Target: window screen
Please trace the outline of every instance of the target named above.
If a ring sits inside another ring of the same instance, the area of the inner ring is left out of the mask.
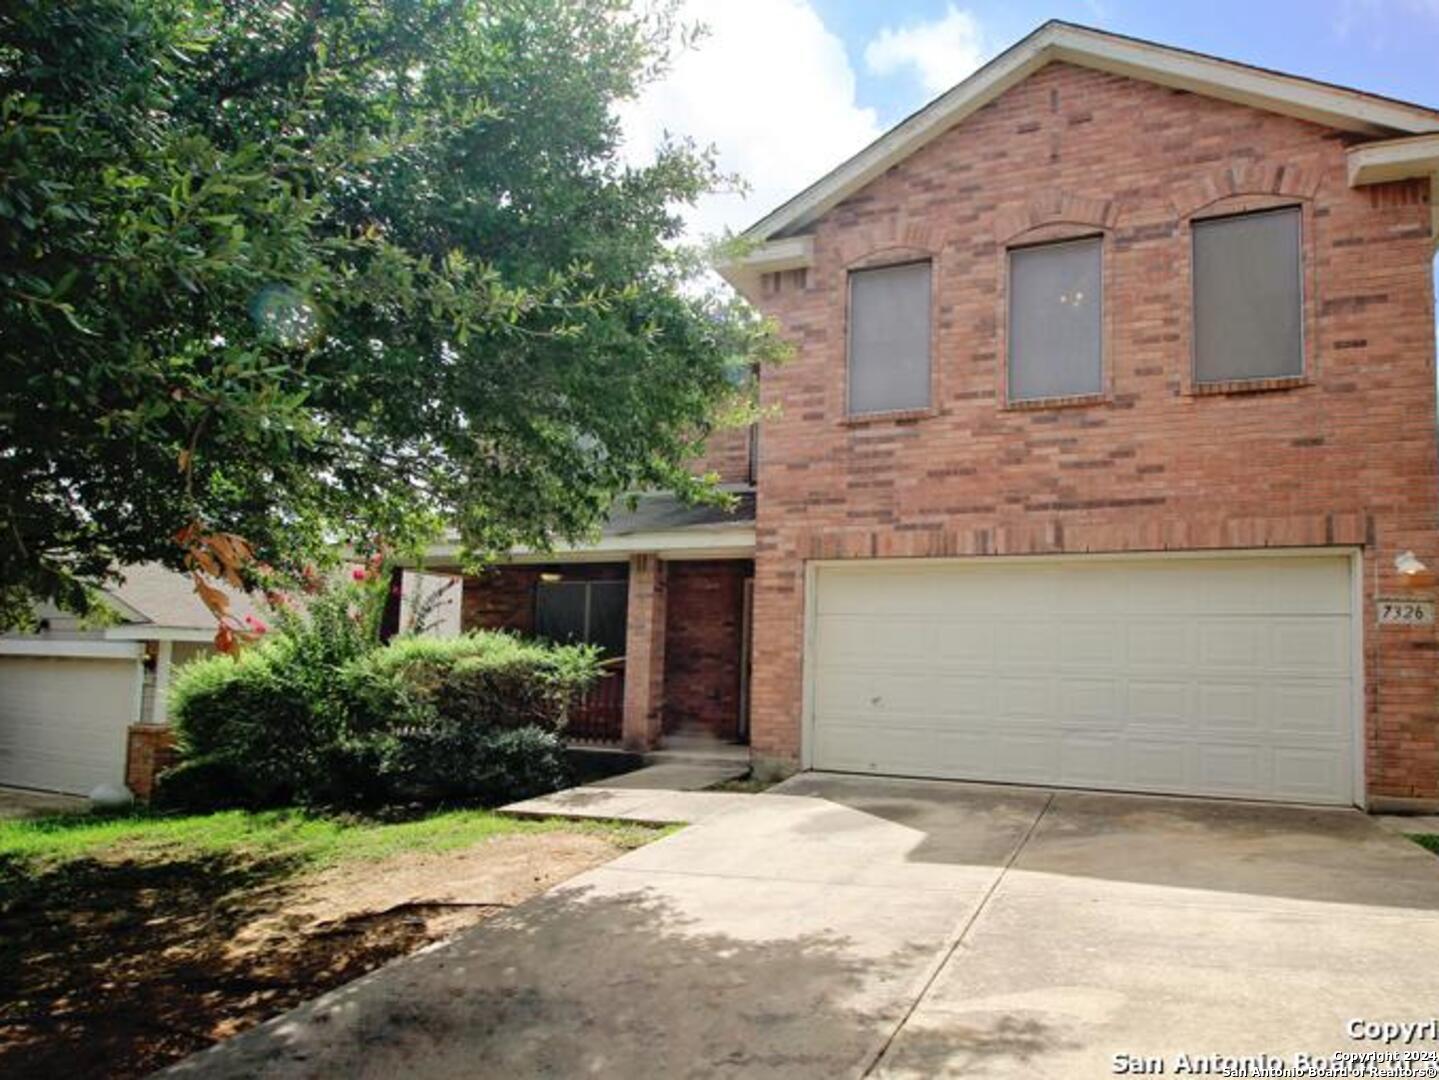
[[[1201,383],[1296,376],[1303,373],[1302,320],[1302,292],[1300,268],[1300,213],[1298,207],[1193,223],[1194,353],[1195,379]]]
[[[1101,313],[1101,239],[1095,238],[1011,250],[1009,258],[1008,398],[1013,401],[1068,397],[1101,393],[1102,387]]]
[[[584,642],[585,638],[588,583],[540,582],[536,589],[536,632],[540,636],[559,643]]]
[[[628,584],[624,581],[599,581],[595,582],[539,582],[536,591],[536,634],[559,643],[587,643],[599,645],[608,656],[624,655],[626,638]]]
[[[849,413],[857,414],[924,408],[930,404],[930,263],[924,262],[851,272],[849,276]]]
[[[590,587],[590,610],[586,639],[591,643],[601,646],[607,655],[618,656],[625,654],[626,646],[628,583],[624,581],[594,582]]]

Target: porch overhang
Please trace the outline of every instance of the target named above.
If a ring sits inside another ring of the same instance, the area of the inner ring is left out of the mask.
[[[753,558],[755,550],[755,496],[752,488],[725,488],[731,499],[727,505],[688,504],[669,492],[638,493],[618,500],[597,538],[577,543],[557,543],[549,548],[516,547],[495,561],[514,564],[534,563],[626,561],[634,555],[654,555],[663,560],[734,559]],[[453,533],[427,550],[424,563],[429,567],[458,563],[463,551],[458,535]]]
[[[674,530],[603,536],[592,543],[574,545],[560,544],[548,550],[516,548],[498,558],[499,563],[524,564],[577,562],[625,562],[635,554],[654,554],[662,560],[729,559],[753,558],[755,551],[755,529],[751,526],[720,528],[694,527]],[[447,540],[426,549],[425,564],[432,567],[458,561],[462,549],[457,540]]]

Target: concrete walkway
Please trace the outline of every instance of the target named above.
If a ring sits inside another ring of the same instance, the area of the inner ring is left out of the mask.
[[[504,806],[499,812],[518,817],[616,820],[658,825],[698,823],[724,811],[748,805],[749,794],[706,791],[711,785],[744,775],[749,768],[735,769],[724,765],[681,763],[669,763],[644,767],[633,772]]]
[[[809,775],[757,796],[681,792],[703,821],[566,883],[506,915],[372,974],[176,1067],[180,1075],[214,1077],[762,1077],[927,1076],[1084,1078],[1111,1076],[1113,1054],[1243,1053],[1371,1049],[1344,1037],[1348,1018],[1423,1019],[1439,993],[1439,860],[1355,812]],[[625,791],[606,798],[663,799],[653,792]]]

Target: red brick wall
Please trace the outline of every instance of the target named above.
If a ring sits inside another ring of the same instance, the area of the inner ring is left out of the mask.
[[[668,571],[665,684],[665,731],[684,725],[700,725],[727,739],[737,737],[740,706],[740,677],[744,580],[753,570],[748,560],[671,561]]]
[[[1434,330],[1427,184],[1412,181],[1352,190],[1346,183],[1344,151],[1352,138],[1308,123],[1078,67],[1053,63],[829,211],[814,227],[815,261],[809,270],[766,276],[762,303],[798,348],[793,360],[762,377],[762,403],[783,413],[761,429],[752,724],[756,757],[794,761],[800,749],[804,562],[813,558],[964,555],[1363,544],[1367,715],[1365,741],[1370,795],[1439,798],[1438,686],[1434,633],[1374,627],[1373,596],[1404,592],[1392,558],[1405,548],[1437,567]],[[1244,394],[1196,393],[1190,382],[1189,218],[1194,215],[1296,202],[1304,208],[1307,382],[1299,387]],[[1002,397],[1005,247],[1016,242],[1096,231],[1104,233],[1106,400],[1076,408],[1006,409]],[[845,419],[844,281],[848,268],[929,256],[934,265],[933,409],[920,414],[856,421]]]
[[[542,573],[559,573],[569,580],[624,580],[628,566],[622,562],[611,563],[532,565],[507,565],[490,567],[478,575],[465,578],[461,611],[462,629],[505,629],[528,635],[534,633],[535,587]]]
[[[708,440],[705,454],[694,463],[691,471],[696,475],[702,475],[712,472],[716,473],[720,482],[728,484],[748,484],[752,482],[751,470],[750,429],[727,429],[713,433]]]
[[[174,730],[169,726],[140,724],[129,727],[127,741],[126,785],[140,801],[149,801],[153,794],[155,779],[159,773],[177,762]]]

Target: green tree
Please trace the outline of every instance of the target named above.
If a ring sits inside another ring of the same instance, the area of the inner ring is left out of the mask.
[[[645,168],[626,167],[613,106],[662,72],[679,31],[669,2],[637,10],[617,0],[10,0],[0,12],[0,594],[45,596],[83,608],[85,589],[123,563],[152,559],[183,565],[176,532],[238,534],[265,563],[294,567],[342,540],[379,535],[406,544],[453,525],[473,554],[585,535],[621,491],[659,486],[706,497],[683,465],[736,396],[736,373],[775,353],[773,335],[741,305],[696,285],[695,261],[680,247],[677,208],[725,182],[708,151],[675,139]]]

